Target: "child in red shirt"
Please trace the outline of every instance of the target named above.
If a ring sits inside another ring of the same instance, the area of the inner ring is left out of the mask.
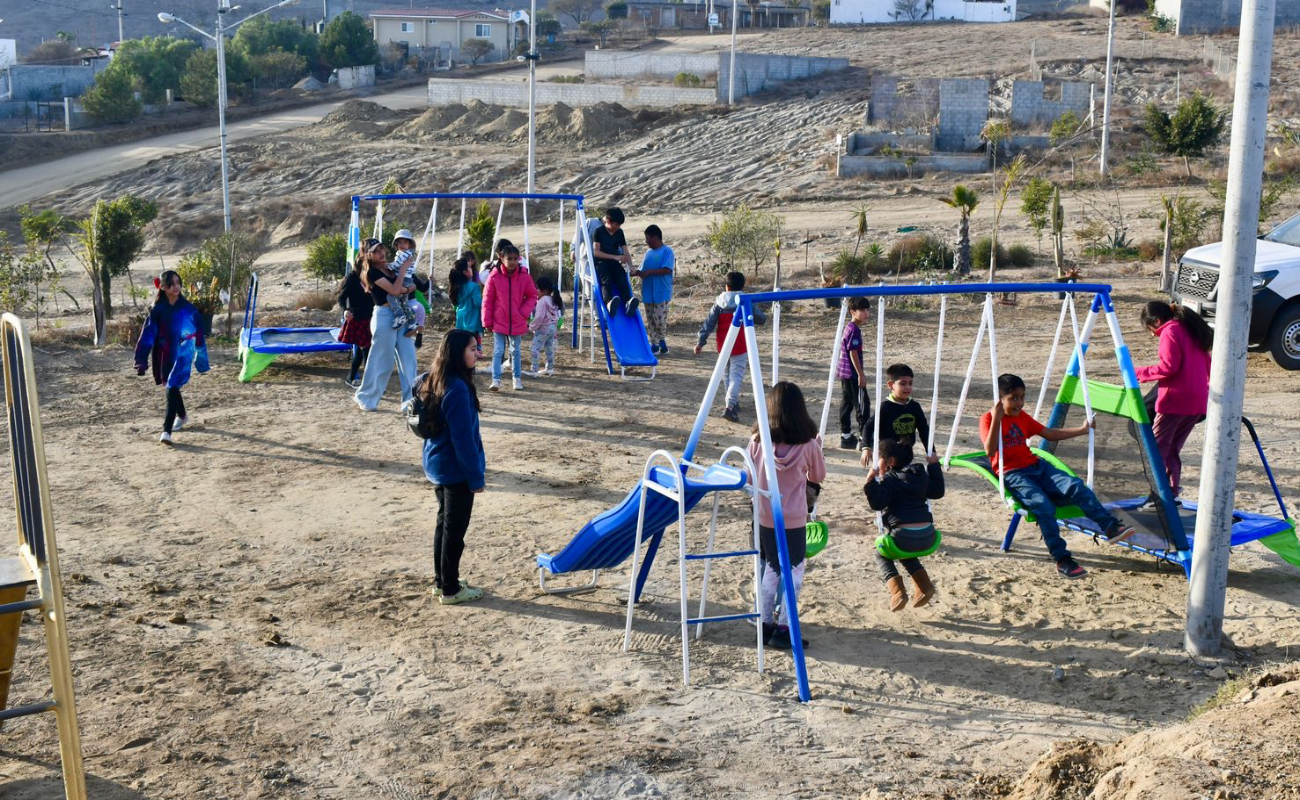
[[[1012,374],[1003,374],[998,377],[999,402],[980,418],[980,436],[995,473],[1002,472],[1005,485],[1025,509],[1035,515],[1045,544],[1056,563],[1058,574],[1074,580],[1088,574],[1073,558],[1060,532],[1055,514],[1058,505],[1075,505],[1100,526],[1108,542],[1120,542],[1132,536],[1135,530],[1124,525],[1103,506],[1089,487],[1081,480],[1064,472],[1033,454],[1028,443],[1035,435],[1049,441],[1060,441],[1084,435],[1095,425],[1093,421],[1075,428],[1047,428],[1023,411],[1025,400],[1025,383],[1020,377]],[[1002,438],[1000,456],[998,438],[999,432]]]

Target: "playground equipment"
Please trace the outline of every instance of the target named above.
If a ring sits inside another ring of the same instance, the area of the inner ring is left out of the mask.
[[[574,249],[575,263],[573,290],[573,303],[575,315],[571,346],[581,351],[581,331],[588,331],[591,360],[595,360],[595,329],[600,328],[608,374],[614,375],[613,359],[618,359],[620,376],[625,380],[651,380],[656,376],[658,359],[652,352],[644,322],[639,314],[616,314],[610,317],[595,270],[592,245],[592,226],[580,212],[578,228],[579,247]],[[651,368],[649,377],[628,377],[627,368]]]
[[[30,343],[23,322],[9,313],[0,320],[10,452],[18,532],[18,556],[0,559],[0,722],[50,711],[55,714],[66,797],[70,800],[85,800],[86,790],[80,736],[76,715],[66,621],[53,522],[35,374]],[[6,707],[22,618],[25,611],[36,611],[43,623],[48,662],[51,674],[52,699],[12,708]],[[27,594],[34,586],[37,597],[27,600]]]
[[[239,352],[242,364],[239,378],[240,382],[249,382],[255,376],[267,368],[278,356],[316,352],[351,351],[352,345],[338,341],[339,327],[276,328],[256,326],[256,314],[260,281],[255,272],[250,279],[243,324],[239,337]]]

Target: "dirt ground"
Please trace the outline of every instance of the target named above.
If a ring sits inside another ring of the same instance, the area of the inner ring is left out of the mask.
[[[1181,573],[1083,539],[1070,541],[1091,576],[1080,582],[1061,581],[1031,531],[1006,555],[997,548],[1008,518],[981,480],[956,473],[936,511],[946,546],[928,562],[940,592],[931,607],[891,615],[870,559],[871,531],[855,455],[831,449],[823,511],[833,530],[830,548],[812,560],[802,605],[814,702],[798,704],[789,655],[769,650],[766,674],[756,673],[752,634],[744,623],[716,626],[693,650],[691,688],[681,687],[676,552],[662,551],[636,618],[631,653],[622,653],[625,569],[604,576],[595,594],[553,598],[538,592],[533,556],[562,548],[582,521],[620,501],[654,448],[681,451],[713,360],[688,354],[712,289],[687,290],[672,314],[672,351],[652,383],[623,383],[564,347],[555,378],[529,381],[524,392],[482,393],[489,490],[478,499],[464,564],[466,575],[489,594],[471,607],[442,608],[429,596],[432,493],[419,468],[419,442],[406,431],[391,393],[377,414],[358,412],[342,386],[342,358],[284,358],[251,384],[238,383],[234,351],[214,350],[214,369],[185,390],[192,422],[170,450],[157,444],[162,392],[129,371],[130,351],[41,344],[37,363],[91,793],[98,798],[889,797],[995,797],[1011,790],[1015,776],[1055,743],[1082,738],[1104,742],[1181,720],[1222,683],[1180,649],[1187,585]],[[1234,552],[1225,626],[1236,643],[1226,662],[1234,671],[1287,659],[1300,643],[1296,570],[1253,544]],[[1247,411],[1261,428],[1289,501],[1297,496],[1300,444],[1299,378],[1253,355]],[[834,313],[797,302],[782,317],[782,376],[802,383],[814,405],[823,398]],[[0,765],[7,799],[54,797],[57,754],[52,724],[12,722]],[[1001,365],[1038,382],[1059,305],[1028,297],[999,313]],[[917,366],[919,395],[928,399],[936,322],[933,306],[889,308],[886,356]],[[953,301],[946,342],[938,441],[945,442],[977,319],[975,304]],[[1154,342],[1138,330],[1136,309],[1153,282],[1149,274],[1116,280],[1125,334],[1141,362],[1154,358]],[[711,596],[718,613],[743,611],[751,595],[745,568],[715,570]],[[711,415],[698,458],[742,442],[754,413],[747,405],[738,426]],[[974,415],[988,403],[989,383],[978,375],[957,447],[974,447]],[[1240,505],[1267,510],[1267,489],[1247,456]],[[38,661],[28,658],[17,669],[14,703],[40,695]],[[728,501],[720,541],[741,541],[746,511]],[[702,548],[706,523],[690,517],[691,548]],[[301,279],[287,267],[264,278],[268,286]],[[1200,443],[1187,446],[1193,484]],[[1099,356],[1095,376],[1114,375]]]

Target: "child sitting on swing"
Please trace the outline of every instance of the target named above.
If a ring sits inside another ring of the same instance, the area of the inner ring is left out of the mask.
[[[927,455],[927,465],[915,464],[910,438],[891,438],[880,441],[879,459],[868,474],[864,490],[871,508],[882,513],[887,532],[875,540],[876,558],[881,575],[890,593],[890,609],[897,613],[907,604],[909,595],[893,561],[900,560],[915,584],[917,593],[912,607],[923,607],[934,596],[935,588],[919,558],[933,554],[942,539],[933,524],[933,517],[927,501],[944,497],[944,478],[936,454]]]
[[[1076,428],[1047,428],[1023,411],[1025,400],[1025,383],[1019,376],[1007,373],[998,376],[999,402],[980,418],[980,433],[985,453],[990,458],[993,474],[1002,473],[1006,489],[1036,518],[1045,544],[1056,563],[1058,574],[1069,579],[1080,579],[1088,572],[1074,560],[1060,532],[1056,517],[1057,505],[1074,504],[1091,520],[1100,526],[1107,541],[1113,543],[1123,542],[1136,532],[1133,528],[1125,525],[1105,508],[1086,484],[1033,454],[1027,442],[1035,436],[1054,442],[1086,435],[1095,425],[1093,419]]]

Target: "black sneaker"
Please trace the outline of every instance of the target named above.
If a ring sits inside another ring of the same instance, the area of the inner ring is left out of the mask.
[[[724,409],[723,416],[724,418],[732,422],[739,422],[738,407],[734,406],[728,406]]]
[[[765,646],[769,646],[777,630],[777,626],[772,623],[763,622],[762,625],[763,637],[762,641]]]
[[[626,313],[628,316],[632,316],[636,314],[639,304],[639,300],[634,297],[629,302],[626,307]]]
[[[660,354],[665,355],[669,354],[669,348],[665,340],[660,340],[659,344]]]
[[[607,311],[610,317],[614,316],[622,310],[622,306],[619,298],[615,297],[610,300],[607,305]]]
[[[788,626],[784,625],[778,625],[766,644],[774,649],[785,650],[792,649],[792,641]],[[809,644],[807,640],[801,638],[801,642],[804,649],[807,649]]]
[[[859,443],[857,437],[852,434],[845,435],[842,433],[840,443],[840,448],[847,450],[857,450]]]
[[[1105,535],[1107,543],[1120,543],[1125,541],[1134,535],[1136,531],[1133,527],[1125,525],[1118,520],[1106,528]]]
[[[1083,578],[1087,575],[1087,570],[1082,567],[1071,557],[1067,557],[1057,561],[1057,571],[1061,576],[1071,580]]]

